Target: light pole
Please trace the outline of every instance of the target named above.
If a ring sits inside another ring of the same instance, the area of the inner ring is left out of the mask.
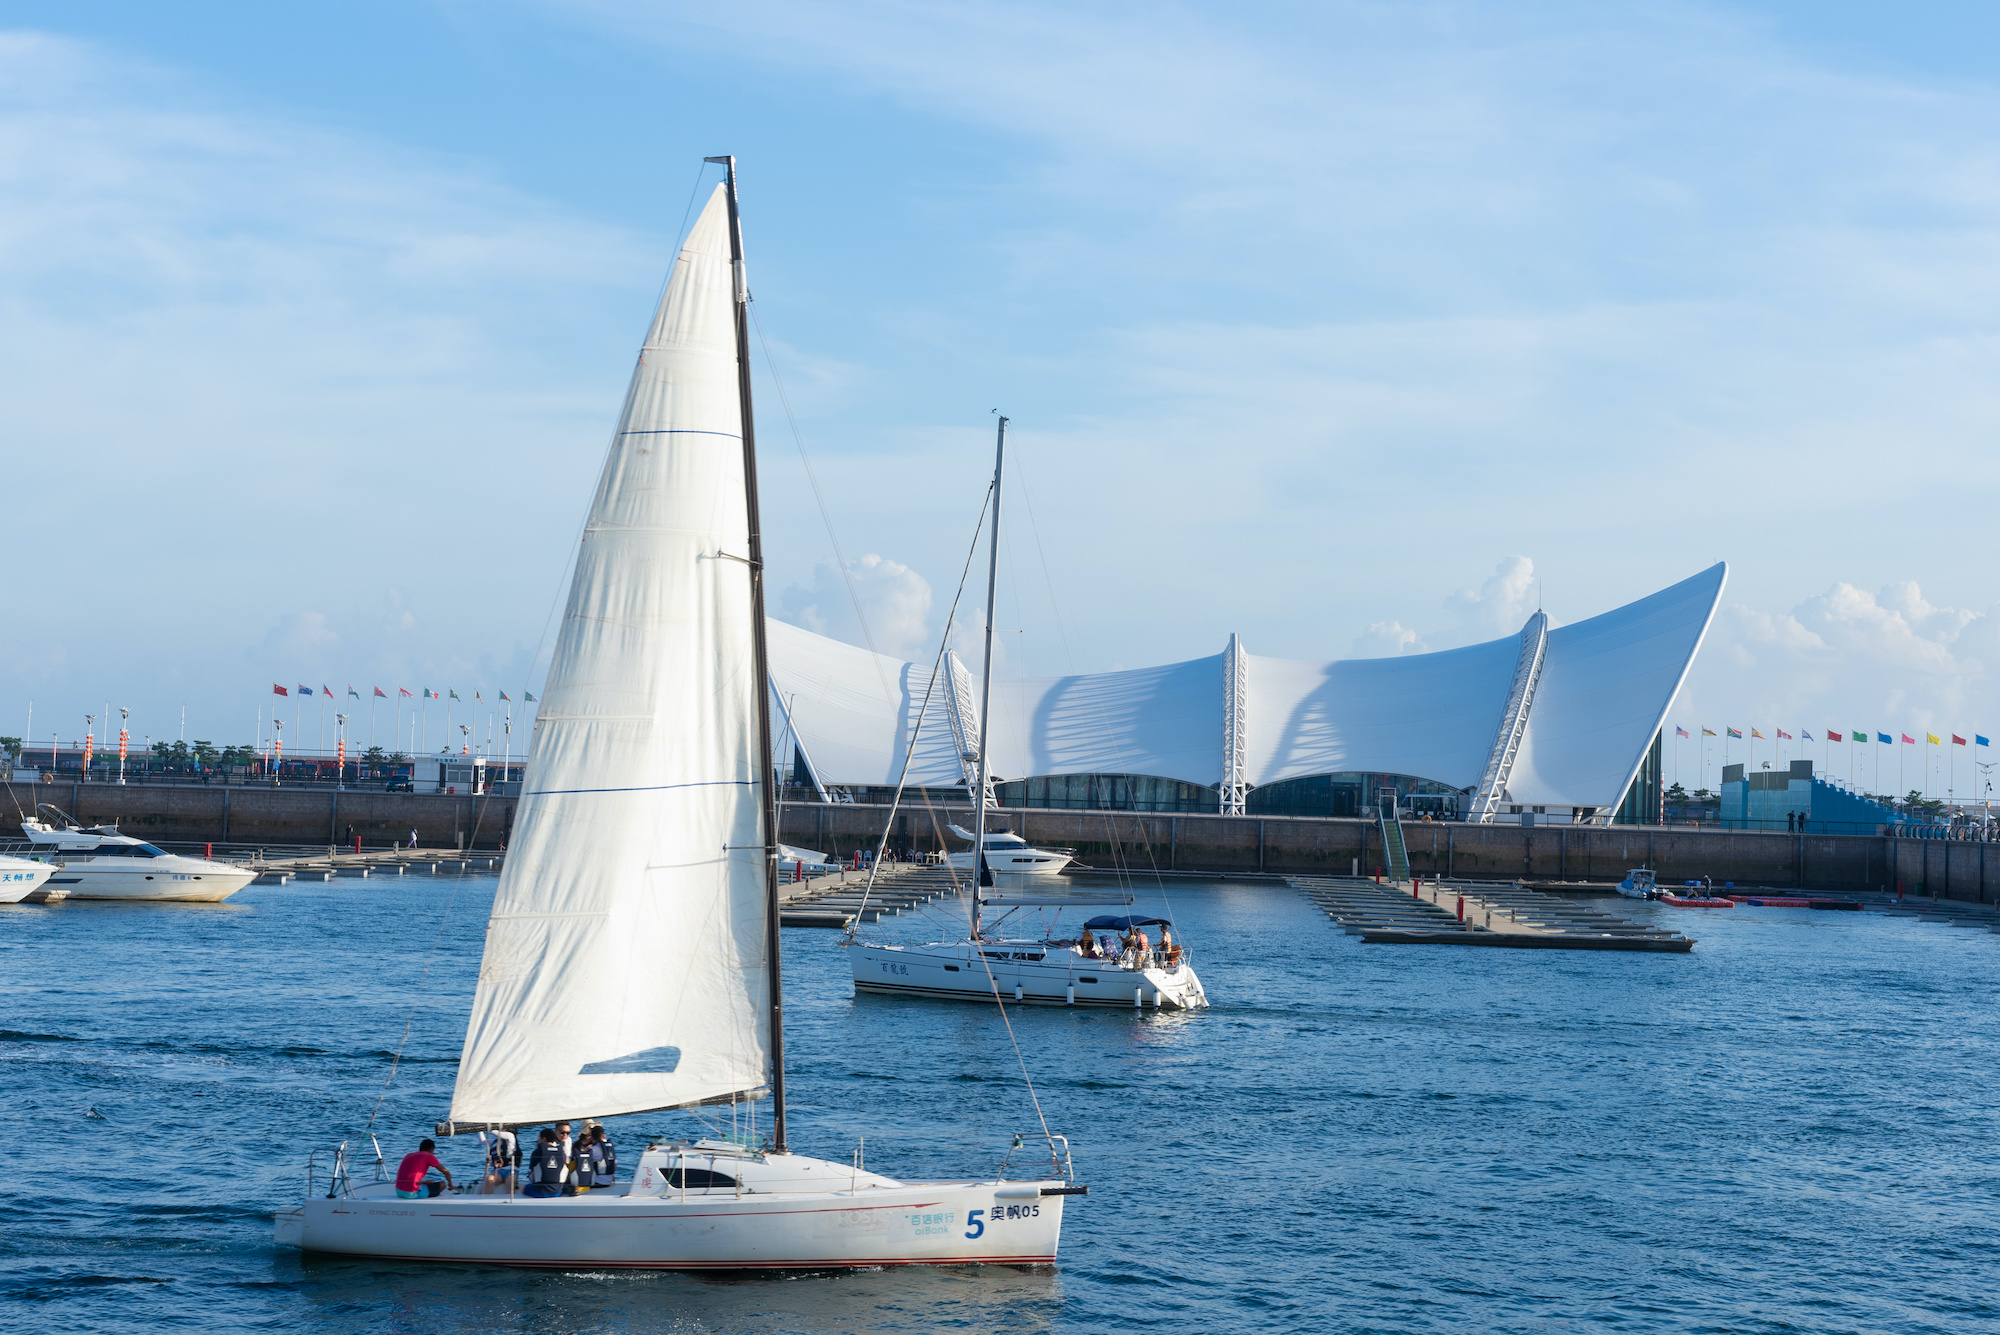
[[[94,738],[94,715],[86,714],[86,735],[84,742],[81,773],[83,782],[88,782],[89,774],[88,768],[93,748]]]
[[[469,755],[469,736],[470,728],[464,724],[459,724],[458,727],[462,735],[462,749],[461,754]]]
[[[282,758],[282,719],[275,716],[274,710],[274,766],[271,778],[272,786],[280,786],[281,782]]]
[[[129,708],[120,707],[121,721],[119,744],[119,785],[123,787],[126,783],[126,766],[129,732]]]
[[[336,713],[337,729],[337,750],[336,783],[337,791],[344,790],[344,762],[346,713]]]

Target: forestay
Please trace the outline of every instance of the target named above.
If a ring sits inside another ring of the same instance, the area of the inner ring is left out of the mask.
[[[725,195],[719,186],[682,249],[640,357],[579,547],[574,581],[544,692],[509,852],[491,918],[450,1116],[459,1123],[517,1123],[690,1105],[767,1085],[770,1043],[764,867],[761,854],[748,538]]]

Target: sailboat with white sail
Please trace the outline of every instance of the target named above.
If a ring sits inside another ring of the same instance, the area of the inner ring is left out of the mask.
[[[963,938],[916,945],[859,942],[851,925],[846,939],[856,992],[916,997],[1052,1005],[1191,1010],[1209,1004],[1188,950],[1172,938],[1170,920],[1132,914],[1130,893],[1107,900],[1072,894],[1022,897],[999,896],[989,891],[1047,885],[1069,860],[1069,850],[1037,850],[1009,831],[988,832],[988,814],[994,803],[989,765],[993,654],[999,542],[1008,419],[1002,415],[997,424],[995,467],[990,493],[991,529],[976,777],[969,788],[976,816],[971,831],[952,824],[951,831],[974,845],[969,853],[951,853],[948,864],[970,873],[970,932]],[[1065,937],[1056,937],[1053,925],[1064,911],[1083,913],[1098,907],[1123,908],[1126,913],[1088,916]],[[1045,929],[1030,936],[1006,931],[1022,909],[1042,909]],[[990,928],[983,919],[989,907],[1000,913]],[[1122,934],[1103,940],[1094,935],[1101,928]],[[1159,928],[1158,944],[1144,931]]]
[[[445,1135],[518,1128],[568,1119],[769,1100],[766,1140],[669,1142],[647,1147],[630,1183],[549,1198],[462,1188],[431,1197],[402,1196],[389,1181],[362,1182],[343,1149],[331,1185],[276,1215],[277,1241],[311,1251],[530,1266],[756,1270],[971,1263],[1053,1263],[1066,1199],[1077,1193],[1064,1139],[1046,1132],[1048,1171],[1022,1180],[905,1181],[790,1151],[786,1118],[775,805],[745,285],[734,158],[719,158],[727,173],[685,241],[641,353],[580,542],[573,583],[538,717],[508,860],[497,890]]]

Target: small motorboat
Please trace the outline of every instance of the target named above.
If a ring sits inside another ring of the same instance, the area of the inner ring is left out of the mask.
[[[1655,872],[1649,868],[1637,868],[1628,870],[1626,878],[1617,885],[1617,891],[1622,896],[1635,899],[1648,900],[1658,898],[1660,894],[1656,880]]]
[[[218,902],[228,898],[256,878],[253,869],[170,852],[120,832],[111,824],[84,827],[58,807],[38,803],[36,816],[22,820],[21,828],[38,856],[50,859],[55,873],[43,883],[44,890],[59,891],[77,900]]]
[[[985,849],[985,861],[993,877],[1006,878],[1001,884],[1019,884],[1022,878],[1056,876],[1073,861],[1070,849],[1045,849],[1032,846],[1024,838],[1005,829],[984,831],[983,837],[954,823],[947,825],[952,834]],[[947,854],[947,863],[955,869],[975,874],[978,869],[977,848]]]

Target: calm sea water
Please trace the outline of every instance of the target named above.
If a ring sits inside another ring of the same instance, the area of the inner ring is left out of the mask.
[[[777,1279],[602,1273],[552,1274],[304,1258],[271,1244],[271,1207],[301,1197],[305,1157],[363,1124],[408,1021],[408,1051],[378,1122],[385,1151],[400,1155],[446,1107],[493,880],[426,877],[251,888],[223,906],[0,908],[0,1098],[9,1126],[0,1166],[0,1328],[21,1331],[1125,1331],[1940,1331],[2000,1329],[2000,935],[1876,916],[1745,909],[1675,918],[1703,939],[1690,957],[1363,946],[1280,886],[1173,886],[1170,901],[1216,1005],[1192,1016],[1020,1009],[1013,1025],[1052,1127],[1071,1136],[1090,1198],[1071,1203],[1057,1270],[976,1269]],[[870,1168],[913,1175],[993,1172],[1011,1134],[1036,1124],[1007,1033],[989,1007],[855,997],[832,932],[786,932],[795,1149],[843,1160],[865,1133]],[[612,1123],[628,1155],[646,1133],[697,1130],[686,1118],[656,1114]],[[933,934],[909,914],[879,927],[892,940]],[[473,1172],[474,1143],[457,1142],[447,1161]]]

